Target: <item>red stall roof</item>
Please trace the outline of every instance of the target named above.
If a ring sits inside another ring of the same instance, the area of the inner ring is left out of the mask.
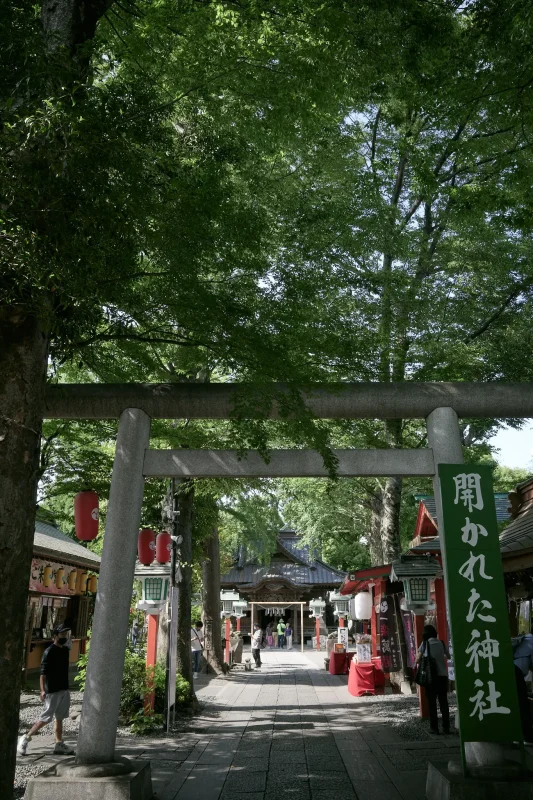
[[[387,564],[359,570],[349,574],[341,587],[340,592],[343,595],[356,594],[367,589],[369,583],[389,576],[391,571],[391,564]]]

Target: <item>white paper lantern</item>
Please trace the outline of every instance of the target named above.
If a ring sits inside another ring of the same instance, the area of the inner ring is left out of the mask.
[[[372,606],[372,600],[370,592],[360,592],[355,597],[355,616],[357,620],[366,620],[371,618]]]

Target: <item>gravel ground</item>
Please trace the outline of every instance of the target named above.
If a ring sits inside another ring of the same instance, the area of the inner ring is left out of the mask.
[[[19,721],[19,735],[28,731],[39,717],[42,706],[40,699],[39,692],[35,690],[22,693]],[[15,784],[15,796],[16,800],[23,798],[27,781],[45,770],[48,765],[39,765],[39,762],[31,763],[18,762],[16,767]],[[179,715],[171,729],[171,733],[178,735],[191,731],[202,732],[202,720],[195,725],[190,714]],[[217,696],[204,697],[199,707],[199,712],[203,717],[215,718],[221,713],[209,705]],[[79,728],[79,715],[77,719],[68,719],[64,721],[63,729],[67,739],[73,735],[77,735]],[[71,690],[71,713],[82,706],[83,693]],[[118,737],[124,737],[138,738],[129,727],[119,727],[116,732]],[[142,738],[167,738],[167,730],[157,730],[150,733],[143,734]],[[50,736],[53,731],[53,725],[48,725],[31,740],[38,743],[40,736]]]
[[[410,696],[395,694],[371,697],[367,698],[374,714],[390,725],[404,740],[415,741],[433,740],[433,736],[429,732],[429,725],[428,720],[419,718],[419,704],[417,695]],[[455,691],[448,695],[452,731],[454,728],[454,718],[457,708]]]

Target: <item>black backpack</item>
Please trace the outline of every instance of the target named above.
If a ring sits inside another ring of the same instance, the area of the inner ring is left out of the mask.
[[[435,660],[430,654],[430,647],[427,641],[425,650],[422,654],[415,677],[415,682],[419,685],[426,688],[434,683],[437,676],[437,668]]]

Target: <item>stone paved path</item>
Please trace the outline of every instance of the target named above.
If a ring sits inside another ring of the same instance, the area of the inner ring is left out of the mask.
[[[203,715],[194,719],[191,732],[170,739],[121,739],[116,752],[138,759],[150,759],[156,800],[422,800],[425,796],[425,779],[428,759],[445,760],[458,752],[458,738],[442,737],[433,741],[407,742],[373,713],[372,704],[362,698],[353,698],[348,694],[346,676],[331,676],[320,668],[323,659],[293,651],[268,651],[263,654],[264,667],[261,671],[232,673],[230,679],[200,681],[197,690],[199,697],[208,701]],[[31,744],[30,758],[37,757],[37,737]]]

